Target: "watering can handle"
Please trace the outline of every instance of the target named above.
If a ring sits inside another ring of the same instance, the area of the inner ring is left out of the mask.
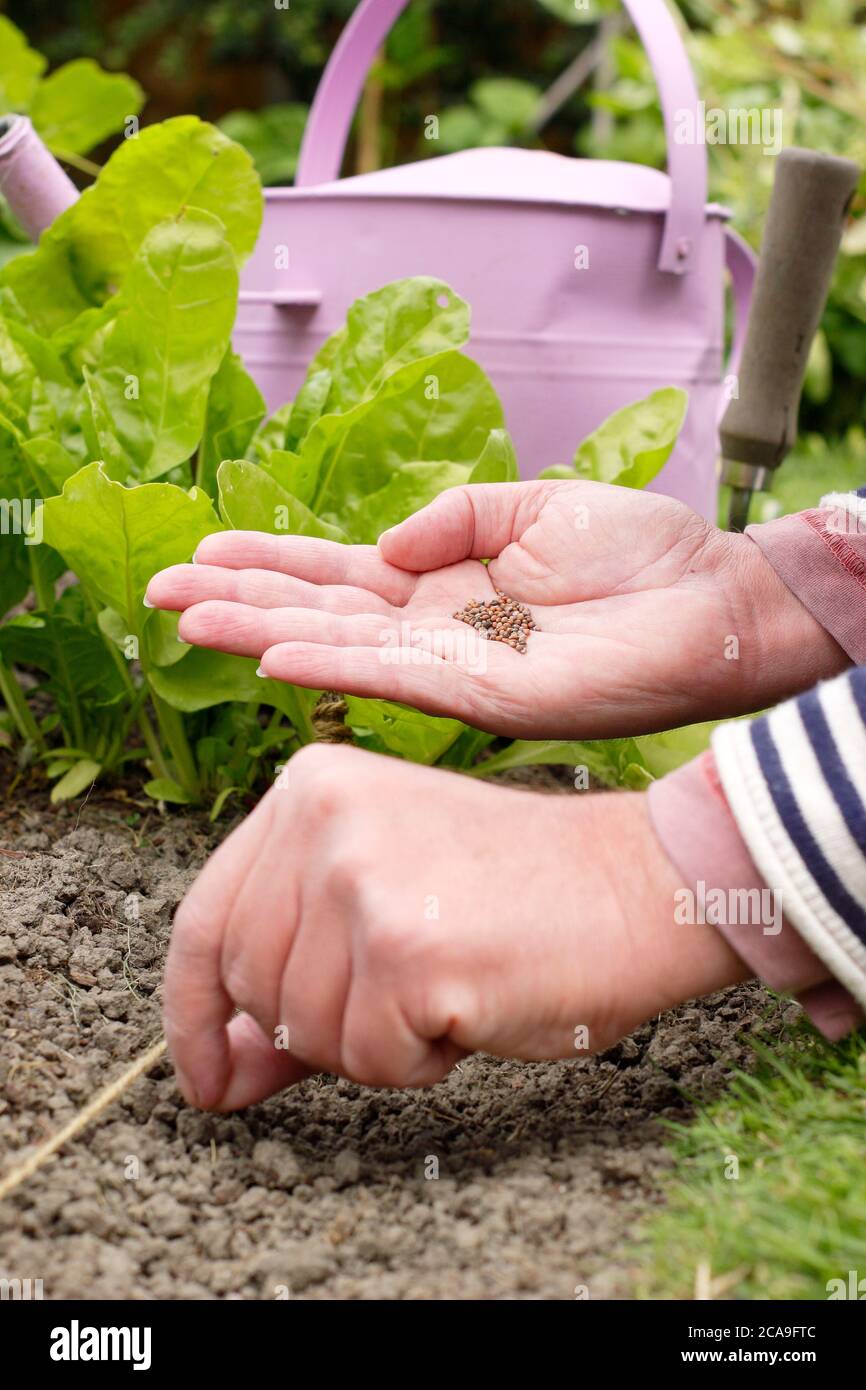
[[[681,111],[697,116],[699,98],[690,63],[675,22],[664,0],[623,0],[648,55],[659,91],[667,135],[671,199],[660,254],[659,269],[677,274],[688,272],[696,257],[704,224],[708,181],[706,147],[702,142],[680,143],[676,134]],[[338,179],[351,123],[370,67],[393,24],[408,4],[408,0],[363,0],[347,24],[329,60],[315,96],[303,142],[295,183],[300,188]]]

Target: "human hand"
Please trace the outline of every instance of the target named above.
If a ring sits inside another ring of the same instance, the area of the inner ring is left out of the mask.
[[[182,610],[180,633],[187,642],[261,659],[263,674],[310,688],[395,699],[497,734],[538,739],[622,736],[755,711],[798,692],[849,664],[842,650],[784,585],[751,539],[719,531],[682,504],[662,496],[590,482],[542,481],[454,488],[380,538],[378,547],[340,545],[309,538],[228,531],[210,536],[198,548],[195,565],[174,566],[153,578],[147,600],[160,608]],[[497,642],[470,644],[474,633],[451,615],[471,599],[490,600],[496,588],[529,605],[540,630],[531,634],[525,656]]]
[[[284,773],[285,785],[273,788],[209,861],[176,914],[165,980],[165,1026],[182,1090],[192,1104],[223,1111],[245,1107],[319,1070],[373,1085],[420,1086],[436,1083],[464,1054],[477,1050],[534,1060],[573,1056],[577,1045],[599,1051],[662,1009],[743,978],[747,972],[715,927],[674,925],[677,875],[650,826],[642,794],[552,796],[495,786],[342,746],[314,745],[295,755]]]

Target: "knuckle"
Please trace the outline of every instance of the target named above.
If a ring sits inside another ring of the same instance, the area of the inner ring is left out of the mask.
[[[368,915],[361,951],[365,966],[370,972],[391,971],[426,960],[429,944],[429,933],[421,926],[392,911],[378,913],[375,909]]]
[[[379,894],[379,877],[373,853],[363,842],[357,841],[341,848],[339,856],[328,868],[328,886],[332,895],[343,901],[348,899],[356,909],[362,906],[370,908],[370,913],[375,921],[376,914],[375,910]]]
[[[345,758],[340,755],[343,751],[331,745],[311,744],[300,750],[292,758],[290,766],[291,779],[298,792],[303,798],[306,812],[319,821],[327,818],[345,808],[352,789],[352,780]]]
[[[218,600],[205,600],[192,606],[180,619],[178,631],[180,636],[196,636],[200,639],[218,635],[225,636],[227,627],[225,606]]]

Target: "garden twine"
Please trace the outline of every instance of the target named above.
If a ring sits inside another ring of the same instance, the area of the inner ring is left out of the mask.
[[[70,1121],[51,1137],[38,1146],[31,1155],[0,1181],[0,1202],[35,1174],[52,1155],[80,1133],[109,1106],[122,1095],[124,1091],[155,1064],[167,1050],[167,1041],[162,1037],[154,1044],[116,1079],[105,1087],[84,1106]]]

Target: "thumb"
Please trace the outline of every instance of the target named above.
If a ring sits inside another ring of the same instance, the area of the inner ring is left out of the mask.
[[[387,562],[399,568],[416,572],[430,571],[468,559],[494,559],[535,521],[549,490],[539,483],[503,483],[462,486],[443,491],[432,503],[381,535],[378,542],[380,553]]]

